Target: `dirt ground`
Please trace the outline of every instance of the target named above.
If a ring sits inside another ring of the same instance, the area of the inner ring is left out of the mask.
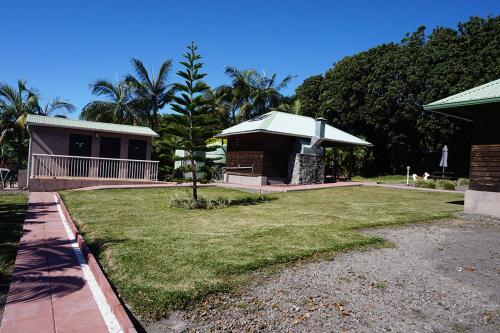
[[[192,310],[173,313],[169,318],[146,327],[149,332],[211,332],[215,331],[236,332],[422,332],[500,332],[500,221],[483,217],[462,215],[453,220],[404,227],[370,230],[365,232],[381,236],[394,243],[395,247],[343,253],[328,261],[295,265],[246,288],[239,294],[216,296]]]

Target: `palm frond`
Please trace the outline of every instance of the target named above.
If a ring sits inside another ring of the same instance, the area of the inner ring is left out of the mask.
[[[139,59],[132,58],[131,61],[137,76],[141,82],[141,83],[146,84],[152,87],[154,86],[149,75],[149,74],[143,64]]]

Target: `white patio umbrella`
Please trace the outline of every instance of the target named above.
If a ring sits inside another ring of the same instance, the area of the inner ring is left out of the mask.
[[[445,145],[442,150],[442,154],[441,159],[439,166],[442,167],[443,172],[444,172],[446,167],[448,166],[447,162],[448,158],[448,150],[447,145]]]

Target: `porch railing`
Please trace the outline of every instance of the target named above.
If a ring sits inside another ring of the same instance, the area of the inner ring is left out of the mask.
[[[60,155],[32,154],[32,159],[30,165],[30,178],[41,178],[45,177],[60,178],[81,178],[104,179],[135,180],[140,180],[157,181],[158,177],[158,161],[122,159],[90,157]]]

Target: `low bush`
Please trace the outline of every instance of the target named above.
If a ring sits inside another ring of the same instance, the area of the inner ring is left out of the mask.
[[[468,186],[469,184],[469,179],[467,178],[459,178],[456,182],[457,186]]]
[[[227,199],[223,197],[218,197],[214,200],[209,199],[202,197],[198,197],[198,200],[194,200],[192,197],[188,196],[179,195],[175,195],[169,198],[169,203],[170,207],[176,208],[193,209],[217,209],[225,207],[231,205],[231,200]]]
[[[443,188],[445,190],[455,190],[455,183],[453,181],[447,180],[442,180],[439,182],[439,186]]]
[[[434,189],[436,188],[436,184],[434,181],[430,180],[429,180],[420,179],[415,182],[415,187],[422,188],[427,188]]]

